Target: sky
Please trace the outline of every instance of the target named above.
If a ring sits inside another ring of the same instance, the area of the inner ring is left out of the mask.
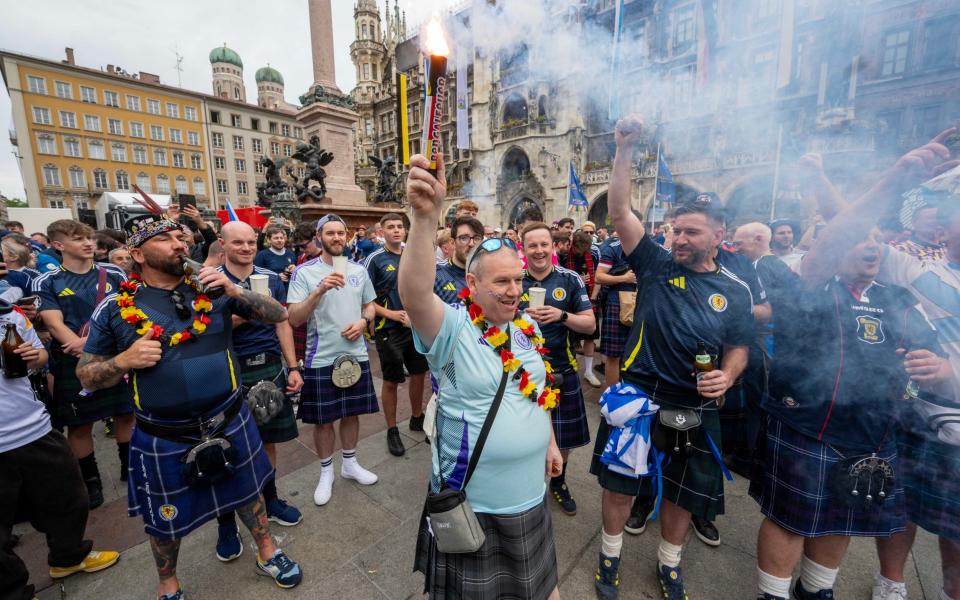
[[[260,0],[235,0],[231,3],[166,0],[162,3],[145,3],[139,0],[115,0],[104,4],[72,0],[42,0],[38,2],[6,2],[0,22],[0,49],[61,61],[67,46],[74,48],[77,65],[102,69],[108,64],[118,65],[130,73],[141,71],[158,74],[164,84],[178,86],[176,52],[182,56],[182,87],[196,91],[211,92],[211,69],[208,59],[209,50],[225,43],[239,54],[244,64],[244,76],[248,101],[256,102],[255,70],[268,63],[284,75],[286,100],[295,103],[313,81],[307,0],[278,0],[269,4]],[[349,58],[349,46],[354,37],[353,16],[354,0],[331,0],[333,9],[334,46],[337,82],[342,91],[349,92],[355,84],[355,70]],[[4,85],[0,90],[0,193],[12,198],[24,196],[24,189],[7,131],[13,128],[10,101]],[[459,4],[463,0],[399,0],[400,9],[407,11],[408,28],[412,28],[435,11]],[[41,20],[37,11],[53,16]],[[377,0],[381,7],[386,0]]]

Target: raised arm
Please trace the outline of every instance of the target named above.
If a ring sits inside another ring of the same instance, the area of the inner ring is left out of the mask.
[[[628,116],[617,123],[614,134],[616,149],[608,192],[608,210],[611,221],[620,239],[625,255],[630,255],[645,235],[644,223],[631,211],[631,172],[637,144],[642,136],[643,122],[636,118]]]
[[[441,326],[443,317],[443,303],[433,292],[436,275],[436,263],[433,241],[446,193],[446,184],[442,156],[437,160],[437,177],[428,172],[429,162],[423,155],[415,155],[410,161],[411,169],[408,177],[406,195],[411,208],[410,222],[411,226],[406,245],[401,257],[398,276],[398,288],[401,300],[412,326],[425,344],[431,346]]]

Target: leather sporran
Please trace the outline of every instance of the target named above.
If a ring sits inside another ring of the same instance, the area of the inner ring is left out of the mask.
[[[658,416],[651,433],[651,442],[654,447],[666,455],[675,459],[684,459],[693,455],[697,438],[700,434],[701,420],[697,411],[690,409],[667,409],[661,408],[658,412]]]
[[[878,509],[894,491],[895,479],[893,466],[887,461],[874,454],[856,456],[842,459],[831,467],[828,477],[828,487],[834,500],[844,507],[858,509]]]

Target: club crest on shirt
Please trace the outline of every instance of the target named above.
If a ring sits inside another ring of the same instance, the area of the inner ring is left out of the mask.
[[[563,301],[566,297],[566,290],[562,288],[555,288],[552,293],[553,298],[558,301]]]
[[[532,348],[532,344],[529,338],[519,329],[515,329],[513,333],[513,342],[515,346],[523,350],[529,350]]]
[[[170,504],[165,504],[160,506],[158,510],[160,518],[165,521],[169,522],[174,520],[178,513],[178,509],[174,506]]]
[[[860,340],[870,344],[878,344],[884,342],[885,336],[882,327],[882,321],[876,317],[863,315],[857,317],[857,335]]]
[[[361,286],[362,281],[359,275],[354,274],[349,276],[347,280],[350,286],[357,288]]]
[[[727,298],[723,295],[718,293],[714,293],[709,297],[708,302],[710,306],[714,311],[719,312],[723,312],[726,310],[728,303]]]

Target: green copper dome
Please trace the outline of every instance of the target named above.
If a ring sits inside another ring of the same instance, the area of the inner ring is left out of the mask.
[[[244,68],[240,57],[236,52],[229,48],[225,44],[221,47],[217,47],[210,51],[209,56],[210,63],[222,62],[232,64],[240,68]]]
[[[280,85],[284,85],[284,81],[280,72],[268,65],[257,70],[255,74],[255,79],[257,83],[266,82],[272,82]]]

